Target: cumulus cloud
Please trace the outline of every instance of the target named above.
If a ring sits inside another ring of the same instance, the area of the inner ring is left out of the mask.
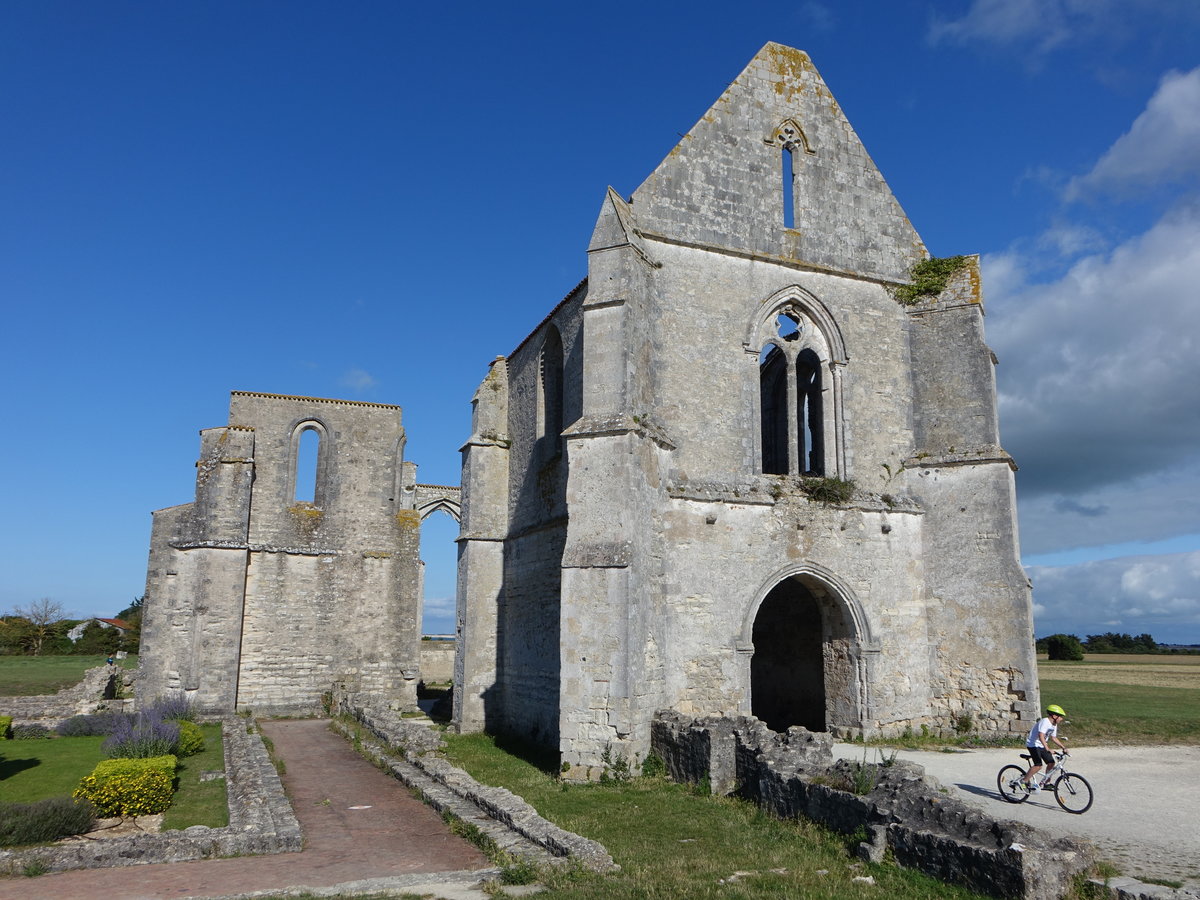
[[[1097,162],[1090,172],[1071,180],[1067,185],[1065,195],[1070,201],[1100,192],[1119,194],[1195,179],[1200,173],[1200,67],[1185,73],[1171,72],[1165,76],[1143,112],[1136,119],[1129,130],[1119,138]]]
[[[1076,494],[1200,460],[1200,411],[1194,397],[1194,385],[1200,384],[1200,355],[1195,330],[1200,279],[1200,203],[1183,203],[1146,232],[1108,252],[1081,257],[1059,280],[1046,284],[1025,284],[1015,274],[1021,262],[1007,256],[985,260],[986,277],[1002,291],[989,293],[996,316],[988,321],[989,338],[1001,361],[997,374],[1004,443],[1022,467],[1019,483],[1028,496],[1046,493]]]
[[[343,374],[340,380],[340,384],[352,390],[362,392],[370,389],[376,386],[378,382],[374,377],[364,370],[360,369],[352,369]]]
[[[1200,643],[1200,550],[1186,553],[1122,558],[1061,567],[1031,567],[1029,572],[1033,581],[1038,610],[1037,634],[1061,632],[1083,635],[1110,630],[1133,634],[1150,633],[1161,643]]]

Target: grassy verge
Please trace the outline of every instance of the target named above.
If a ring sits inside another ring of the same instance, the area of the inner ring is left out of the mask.
[[[1067,708],[1070,725],[1062,730],[1076,743],[1173,744],[1200,744],[1200,692],[1191,689],[1064,680],[1042,677],[1041,682],[1042,698]]]
[[[514,746],[500,747],[489,737],[478,735],[448,735],[448,757],[483,783],[505,787],[529,801],[541,814],[562,827],[603,843],[622,870],[606,877],[571,869],[544,874],[548,890],[538,896],[547,900],[629,898],[775,898],[783,896],[860,900],[864,890],[901,898],[972,898],[976,894],[891,865],[871,865],[854,860],[849,850],[862,838],[846,839],[809,823],[776,820],[747,802],[704,795],[687,786],[671,784],[660,778],[636,778],[624,782],[590,785],[560,784],[549,761]],[[872,876],[874,887],[852,879]]]
[[[56,693],[60,690],[71,687],[82,681],[86,670],[104,664],[106,660],[105,655],[15,656],[0,656],[0,696],[31,696]],[[117,664],[130,669],[137,667],[137,655],[131,655]],[[4,707],[0,702],[0,714]]]
[[[25,741],[6,741],[0,744],[0,781],[3,785],[0,797],[4,802],[30,802],[57,796],[70,796],[82,778],[90,773],[104,756],[101,749],[104,737],[76,737]],[[202,771],[224,769],[220,724],[202,726],[205,735],[206,749],[200,754],[182,759],[178,771],[178,789],[164,819],[164,829],[180,829],[199,824],[219,827],[229,823],[224,779],[202,782],[198,778]]]
[[[178,788],[171,806],[164,815],[163,830],[179,830],[195,825],[222,827],[228,825],[228,809],[225,779],[200,780],[201,773],[208,771],[220,771],[224,769],[222,734],[220,723],[200,726],[205,738],[205,750],[198,754],[181,759],[177,770]]]

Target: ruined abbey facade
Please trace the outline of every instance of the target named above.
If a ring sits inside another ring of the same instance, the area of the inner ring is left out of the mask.
[[[917,729],[1017,732],[1027,729],[1038,708],[1030,587],[1018,560],[1013,465],[999,441],[993,356],[985,342],[978,259],[958,258],[942,267],[943,282],[913,285],[927,250],[806,54],[769,43],[630,198],[608,190],[588,247],[587,274],[508,357],[496,358],[474,397],[471,435],[463,449],[454,717],[457,729],[515,733],[558,749],[568,778],[593,778],[613,757],[645,758],[656,710],[702,715],[753,714],[778,731],[796,725],[852,737]],[[143,637],[142,695],[184,690],[211,709],[310,710],[334,681],[400,706],[414,705],[420,614],[419,521],[424,510],[458,505],[455,489],[415,485],[397,407],[235,392],[227,426],[203,431],[195,502],[155,513]],[[310,430],[320,438],[315,497],[296,501],[297,443]]]
[[[606,756],[645,757],[653,713],[754,714],[778,731],[795,724],[848,736],[928,727],[1006,732],[1026,730],[1038,704],[1029,583],[1018,561],[1013,464],[998,440],[993,356],[985,342],[978,258],[958,259],[946,284],[925,294],[905,289],[927,250],[806,54],[769,43],[630,198],[608,190],[588,248],[588,274],[507,358],[496,359],[474,398],[473,433],[464,450],[455,715],[458,728],[520,733],[559,749],[567,777],[594,777]]]
[[[235,391],[231,396],[228,425],[202,430],[194,502],[154,512],[137,691],[141,701],[182,693],[206,713],[248,708],[265,713],[309,713],[319,710],[322,696],[335,682],[394,706],[415,707],[419,665],[422,575],[419,544],[421,518],[438,508],[458,517],[458,488],[416,484],[416,465],[404,461],[405,435],[398,406]],[[314,446],[303,460],[300,446],[308,439]]]

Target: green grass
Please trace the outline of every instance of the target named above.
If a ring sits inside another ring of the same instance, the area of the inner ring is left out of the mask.
[[[544,875],[548,890],[538,895],[541,900],[605,900],[627,898],[775,898],[783,896],[861,900],[864,891],[906,898],[973,898],[973,893],[891,865],[869,865],[852,858],[851,849],[856,842],[806,822],[777,820],[744,801],[702,795],[689,786],[672,784],[663,779],[636,778],[626,782],[589,785],[564,785],[554,776],[552,760],[525,752],[507,752],[485,735],[448,735],[448,757],[483,783],[506,787],[532,804],[544,816],[564,828],[603,843],[622,870],[606,877],[570,869]],[[855,876],[874,876],[874,887],[851,881]]]
[[[0,659],[0,697],[11,696],[29,696],[52,694],[80,683],[87,669],[104,664],[107,657],[103,655],[17,656],[2,655]],[[137,667],[137,655],[131,655],[117,664],[130,669]],[[3,713],[3,704],[0,700],[0,713]]]
[[[104,737],[84,737],[0,742],[0,801],[26,803],[57,796],[70,796],[82,778],[91,772],[99,760],[104,758],[100,748]]]
[[[205,738],[205,750],[198,754],[180,759],[177,771],[178,788],[171,806],[164,815],[163,830],[179,830],[195,825],[222,827],[228,825],[228,809],[225,779],[219,779],[203,782],[199,780],[202,772],[224,770],[221,724],[208,724],[200,726]]]
[[[100,748],[104,738],[99,736],[0,742],[0,802],[30,802],[56,796],[70,796],[81,779],[90,773],[104,756]],[[220,724],[202,725],[207,748],[200,754],[180,760],[178,771],[178,789],[164,819],[163,829],[180,829],[195,825],[223,826],[229,823],[224,779],[201,783],[198,777],[203,770],[224,769]]]
[[[1191,689],[1117,684],[1041,678],[1041,696],[1067,708],[1069,724],[1061,731],[1075,742],[1096,744],[1111,743],[1165,744],[1176,743],[1194,744],[1200,741],[1200,693]]]

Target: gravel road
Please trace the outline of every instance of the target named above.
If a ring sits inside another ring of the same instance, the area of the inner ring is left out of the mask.
[[[1055,835],[1073,835],[1087,838],[1100,847],[1102,855],[1127,875],[1184,882],[1189,889],[1200,889],[1200,747],[1137,747],[1085,747],[1072,750],[1068,768],[1088,779],[1096,796],[1091,810],[1079,816],[1060,809],[1052,793],[1038,794],[1023,804],[1009,804],[998,795],[996,777],[1002,765],[1021,762],[1016,749],[944,752],[924,751],[899,751],[898,758],[914,761],[963,800],[997,817],[1023,821]],[[865,758],[862,745],[835,744],[834,756],[857,760]],[[878,758],[876,749],[866,749],[867,762]]]

